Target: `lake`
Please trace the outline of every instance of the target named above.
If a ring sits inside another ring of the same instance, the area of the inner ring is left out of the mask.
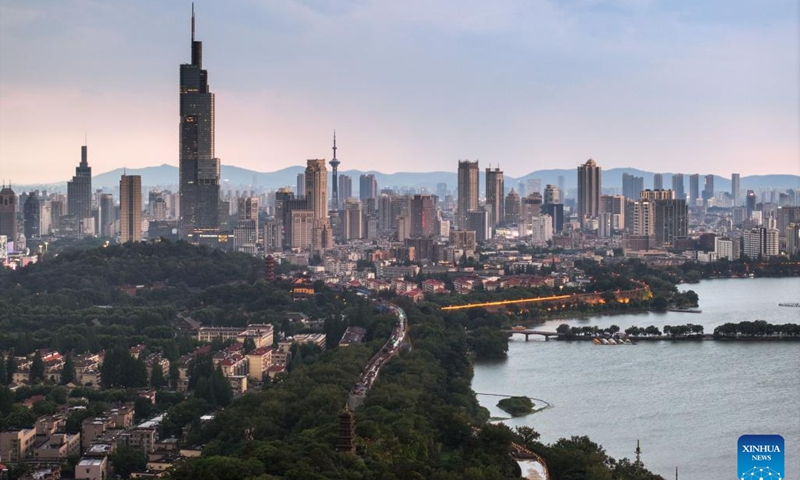
[[[800,478],[800,342],[643,342],[634,346],[597,346],[589,342],[536,341],[517,336],[510,341],[507,360],[476,363],[473,390],[482,393],[517,394],[540,398],[555,406],[535,414],[505,421],[509,426],[528,425],[536,429],[548,443],[567,436],[586,435],[602,445],[611,456],[633,458],[637,440],[641,440],[643,462],[651,470],[672,479],[677,465],[681,479],[736,479],[737,439],[742,434],[780,434],[786,440],[786,478]],[[679,287],[699,293],[701,314],[672,312],[630,314],[550,321],[536,329],[553,330],[561,323],[577,326],[630,326],[702,324],[708,334],[723,323],[762,319],[772,323],[800,323],[800,308],[778,307],[778,303],[800,302],[800,278],[766,279],[716,279]],[[495,417],[507,416],[496,405],[498,398],[479,395],[478,399]]]

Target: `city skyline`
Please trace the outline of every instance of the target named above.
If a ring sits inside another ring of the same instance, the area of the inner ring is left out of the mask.
[[[655,171],[714,172],[718,174],[798,173],[796,3],[778,0],[766,8],[728,2],[698,6],[641,1],[567,5],[499,3],[486,10],[482,4],[404,4],[402,8],[370,2],[334,5],[317,2],[222,6],[198,2],[197,9],[218,99],[216,151],[223,163],[261,171],[275,171],[329,153],[331,129],[345,131],[348,155],[340,160],[347,169],[402,171],[449,170],[457,158],[476,158],[500,168],[511,177],[546,168],[573,168],[592,156],[606,168],[633,167]],[[73,164],[71,152],[87,133],[96,171],[178,163],[178,141],[175,137],[174,65],[185,61],[190,3],[150,4],[43,2],[35,5],[1,2],[0,11],[0,81],[0,159],[0,177],[15,184],[50,183],[68,180]],[[60,81],[57,90],[46,80],[56,73]],[[347,35],[328,35],[331,30],[346,31]],[[319,76],[315,71],[344,73]]]

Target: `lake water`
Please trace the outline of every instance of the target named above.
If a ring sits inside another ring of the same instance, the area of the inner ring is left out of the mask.
[[[634,346],[596,346],[590,342],[528,341],[518,335],[510,341],[507,360],[476,363],[473,384],[475,392],[526,395],[551,402],[554,407],[526,417],[504,420],[509,426],[528,425],[540,432],[545,443],[575,435],[586,435],[602,445],[610,456],[633,458],[638,438],[641,442],[646,467],[670,480],[678,466],[681,479],[737,479],[737,439],[742,434],[778,434],[784,436],[786,465],[783,478],[800,479],[800,342],[643,342]],[[800,323],[800,308],[779,307],[777,303],[800,302],[800,278],[782,279],[718,279],[681,287],[699,293],[701,313],[643,313],[546,322],[540,329],[554,331],[559,324],[611,326],[659,326],[691,323],[704,325],[707,334],[722,323],[761,319],[774,323]],[[478,400],[498,418],[507,415],[495,405],[499,398],[479,395]]]

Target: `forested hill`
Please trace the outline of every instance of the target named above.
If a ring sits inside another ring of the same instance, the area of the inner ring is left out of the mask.
[[[29,293],[55,292],[62,289],[79,290],[92,290],[102,293],[121,286],[151,285],[160,281],[172,285],[182,284],[191,288],[203,288],[238,281],[252,282],[260,276],[263,265],[252,256],[238,253],[226,253],[201,247],[196,247],[182,241],[176,242],[163,241],[154,243],[134,243],[82,250],[73,250],[45,257],[41,262],[21,269],[0,274],[0,291],[10,292],[20,287]]]

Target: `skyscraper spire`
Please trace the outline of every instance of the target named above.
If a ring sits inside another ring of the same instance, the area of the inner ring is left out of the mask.
[[[191,40],[193,44],[195,40],[195,19],[194,6],[194,2],[192,2],[192,6],[191,25]]]
[[[333,159],[336,159],[336,149],[337,151],[336,142],[336,133],[334,129],[333,134]]]

